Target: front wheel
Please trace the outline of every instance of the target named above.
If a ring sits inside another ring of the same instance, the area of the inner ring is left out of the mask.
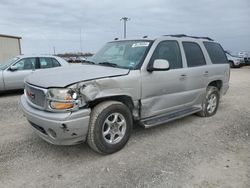
[[[230,68],[234,68],[235,67],[233,62],[231,60],[230,62],[229,60]]]
[[[212,116],[217,113],[216,112],[218,108],[220,95],[219,96],[219,91],[217,87],[212,86],[208,86],[207,88],[206,95],[203,101],[202,106],[202,110],[196,114],[202,117],[208,117]]]
[[[106,101],[108,102],[103,102],[94,107],[91,113],[89,128],[87,141],[90,147],[94,150],[100,153],[109,154],[113,153],[119,150],[124,147],[127,142],[129,138],[132,127],[133,122],[131,113],[127,106],[120,102],[114,101]]]

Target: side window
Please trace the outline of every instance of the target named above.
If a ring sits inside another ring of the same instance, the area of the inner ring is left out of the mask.
[[[156,48],[153,54],[151,61],[152,62],[156,59],[163,59],[168,60],[170,67],[170,69],[175,69],[182,68],[182,61],[180,49],[177,41],[162,41],[164,42],[160,42]]]
[[[53,67],[57,67],[61,66],[59,62],[54,58],[50,58],[52,59]]]
[[[204,56],[202,51],[200,47],[197,43],[193,42],[184,42],[182,43],[184,48],[184,49],[188,67],[192,67],[201,66],[206,64]]]
[[[37,58],[26,58],[22,59],[15,64],[15,65],[17,68],[17,70],[31,70],[35,69],[36,59]]]
[[[40,68],[42,69],[55,67],[54,66],[53,58],[43,57],[41,58],[39,58],[40,64]]]
[[[203,42],[206,49],[213,64],[227,64],[228,62],[227,63],[227,58],[224,52],[224,51],[220,45],[220,44],[212,42]]]

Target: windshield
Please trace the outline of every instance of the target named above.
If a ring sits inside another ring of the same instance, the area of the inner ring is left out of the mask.
[[[0,64],[0,69],[3,70],[5,69],[10,65],[19,59],[21,58],[16,57],[10,60],[5,62],[6,63]]]
[[[151,41],[141,41],[137,40],[135,41],[119,41],[107,43],[101,50],[94,55],[91,59],[95,64],[99,64],[105,66],[109,66],[122,68],[131,69],[136,69],[140,64],[143,60],[149,47],[150,47]]]

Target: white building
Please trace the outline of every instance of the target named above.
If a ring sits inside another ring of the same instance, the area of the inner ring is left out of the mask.
[[[0,63],[3,63],[8,60],[16,56],[21,54],[21,45],[20,43],[21,37],[5,35],[0,34]]]

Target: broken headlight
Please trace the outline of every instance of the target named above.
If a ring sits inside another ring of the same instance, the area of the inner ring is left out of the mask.
[[[48,90],[48,96],[47,94],[48,104],[49,108],[56,110],[63,110],[72,109],[76,107],[78,103],[78,95],[77,91],[74,90],[70,88],[54,88]]]
[[[71,87],[65,88],[52,88],[48,90],[47,98],[48,102],[48,108],[55,111],[60,110],[71,110],[76,109],[76,110],[84,106],[90,101],[94,100],[99,93],[99,87],[93,82],[82,82],[69,86]]]

